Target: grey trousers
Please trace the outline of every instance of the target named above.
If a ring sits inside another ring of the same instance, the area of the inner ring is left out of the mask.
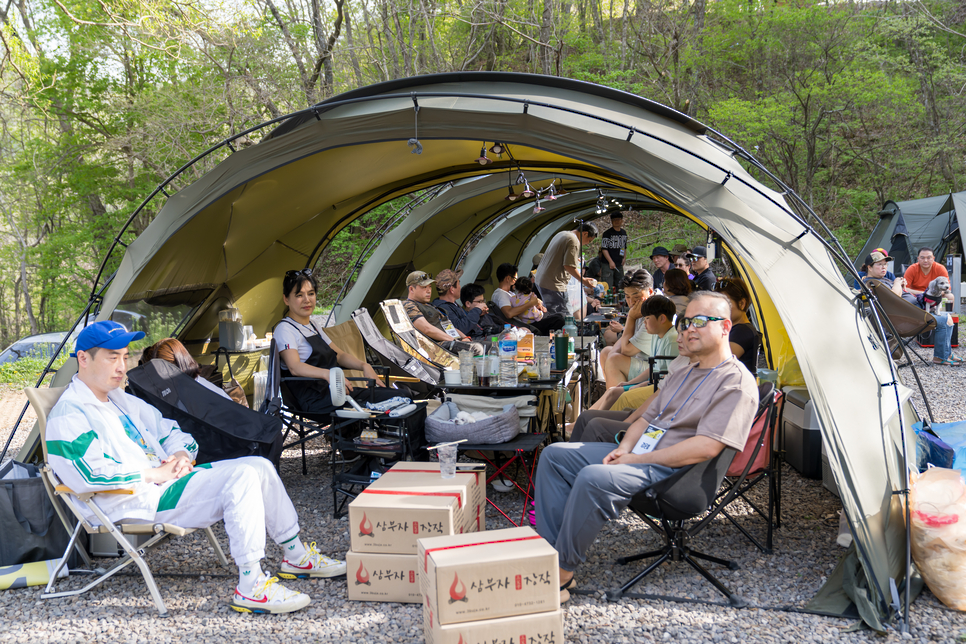
[[[612,444],[616,447],[615,438],[617,433],[628,428],[631,424],[624,421],[634,410],[617,411],[607,410],[589,410],[580,414],[575,423],[569,441],[574,443],[581,442],[587,443],[598,442]]]
[[[603,465],[603,458],[616,447],[611,443],[555,443],[544,449],[540,456],[536,477],[536,529],[559,553],[559,566],[565,570],[572,571],[586,559],[586,554],[601,528],[607,521],[617,518],[636,493],[646,486],[672,474],[676,469],[658,465]]]
[[[544,305],[547,309],[547,313],[557,313],[565,317],[569,315],[568,304],[568,297],[566,292],[560,292],[551,290],[547,288],[541,288],[540,290]]]

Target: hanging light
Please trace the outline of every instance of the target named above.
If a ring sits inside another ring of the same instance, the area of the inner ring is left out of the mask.
[[[481,148],[480,157],[476,161],[481,165],[488,165],[494,162],[486,156],[486,152],[485,141]]]
[[[561,182],[561,188],[559,189],[555,189],[554,193],[557,198],[565,196],[569,194],[570,193],[566,191]]]
[[[545,210],[546,209],[541,206],[541,201],[539,197],[538,197],[535,203],[534,209],[533,210],[533,214],[537,214]]]
[[[506,150],[505,146],[502,143],[496,142],[489,149],[490,152],[496,155],[501,156]]]
[[[530,185],[528,181],[525,180],[525,188],[521,195],[526,198],[532,197],[536,194]]]
[[[551,201],[555,201],[557,198],[557,196],[554,185],[552,182],[549,187],[548,193],[545,198],[546,200]]]
[[[508,194],[505,198],[505,200],[513,202],[519,199],[521,195],[515,193],[512,186],[508,186]]]
[[[517,185],[525,184],[527,181],[522,169],[518,167],[518,174],[515,181]]]

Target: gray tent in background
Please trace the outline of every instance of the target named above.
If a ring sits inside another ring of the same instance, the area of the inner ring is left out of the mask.
[[[933,249],[937,258],[961,252],[963,247],[959,219],[966,216],[966,191],[907,201],[887,201],[879,212],[879,221],[855,261],[857,267],[861,266],[871,251],[876,248],[885,248],[894,259],[898,270],[900,264],[908,265],[915,262],[919,247],[927,246]]]

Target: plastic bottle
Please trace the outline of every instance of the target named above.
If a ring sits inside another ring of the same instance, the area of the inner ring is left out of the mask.
[[[499,386],[504,387],[515,387],[517,383],[517,337],[508,323],[504,328],[499,341]]]
[[[575,350],[575,346],[574,342],[578,332],[573,316],[567,316],[565,319],[565,323],[563,327],[565,334],[569,337],[568,348],[568,355],[573,354]]]

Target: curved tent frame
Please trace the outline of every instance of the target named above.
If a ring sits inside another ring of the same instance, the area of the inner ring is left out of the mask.
[[[738,145],[687,116],[637,96],[586,83],[552,77],[495,73],[453,73],[391,81],[340,95],[289,117],[263,142],[234,153],[194,183],[169,198],[147,230],[128,246],[103,300],[102,318],[124,301],[177,301],[184,293],[204,300],[179,337],[189,340],[212,339],[215,307],[231,301],[261,333],[281,314],[280,285],[284,269],[313,265],[337,233],[370,209],[404,194],[477,175],[519,170],[581,176],[594,183],[641,194],[715,232],[734,255],[756,298],[768,301],[771,315],[787,337],[776,360],[796,355],[819,420],[829,459],[855,539],[856,550],[818,596],[824,611],[843,613],[852,602],[866,622],[881,631],[897,616],[898,607],[891,606],[890,580],[910,593],[908,546],[901,495],[907,493],[906,456],[912,445],[906,429],[913,409],[882,341],[884,323],[867,289],[855,295],[839,268],[858,276],[837,240],[807,205]],[[509,146],[513,156],[483,168],[476,164],[481,138]],[[253,127],[211,149],[224,149]],[[55,382],[68,379],[70,368],[59,370]],[[778,190],[766,187],[756,177],[772,182]],[[168,179],[145,203],[164,191]]]

